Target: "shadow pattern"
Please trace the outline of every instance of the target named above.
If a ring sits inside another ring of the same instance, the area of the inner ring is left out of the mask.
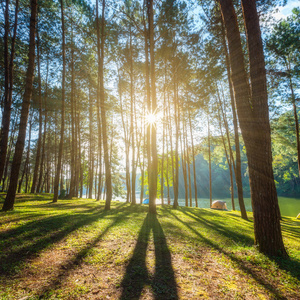
[[[171,254],[168,248],[165,236],[161,226],[156,216],[152,214],[148,214],[144,221],[138,237],[136,245],[121,284],[122,292],[120,299],[124,300],[127,299],[137,299],[141,296],[144,286],[151,286],[154,295],[154,299],[159,299],[163,300],[172,299],[178,299],[177,286],[174,271],[172,267]],[[146,263],[146,255],[151,229],[153,232],[155,255],[155,272],[154,276],[148,273]]]

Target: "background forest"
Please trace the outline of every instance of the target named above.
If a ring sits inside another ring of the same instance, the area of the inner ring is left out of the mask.
[[[156,93],[157,107],[150,113],[147,103],[151,48],[149,42],[144,43],[147,32],[147,10],[142,0],[103,1],[98,5],[98,1],[69,0],[61,2],[44,0],[38,2],[37,20],[35,74],[25,144],[18,179],[18,192],[54,192],[55,177],[61,177],[59,190],[65,190],[68,196],[104,198],[106,191],[104,185],[106,171],[104,153],[107,153],[111,170],[113,195],[135,202],[135,193],[140,193],[140,200],[147,194],[148,177],[146,165],[147,125],[155,123],[157,138],[158,164],[158,193],[166,198],[174,199],[173,180],[178,167],[178,197],[210,198],[210,179],[212,187],[212,198],[229,197],[232,190],[237,197],[237,187],[235,183],[237,160],[241,160],[241,173],[244,196],[249,197],[250,193],[247,160],[242,137],[238,126],[234,103],[228,83],[227,49],[224,26],[218,5],[213,1],[154,1],[154,24]],[[256,1],[262,26],[268,83],[274,174],[278,195],[299,197],[300,193],[298,109],[299,89],[300,9],[295,7],[290,15],[281,20],[274,17],[276,10],[287,1]],[[22,99],[24,93],[26,70],[28,62],[30,9],[28,1],[19,0],[11,1],[2,1],[0,52],[1,118],[1,155],[0,162],[1,192],[8,189],[11,169],[18,133]],[[103,91],[105,101],[107,141],[103,140],[103,121],[101,95]],[[241,7],[237,4],[238,21],[243,33],[243,23]],[[243,51],[247,54],[246,36],[242,34]],[[56,176],[58,162],[61,158],[60,175]],[[63,131],[63,150],[59,151]],[[102,88],[100,77],[104,74]],[[65,23],[62,28],[62,12]]]

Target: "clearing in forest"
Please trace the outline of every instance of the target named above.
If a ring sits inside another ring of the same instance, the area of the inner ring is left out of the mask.
[[[284,241],[290,256],[288,260],[273,260],[261,255],[253,245],[253,222],[242,220],[238,212],[179,207],[176,211],[169,206],[159,207],[157,216],[147,214],[148,206],[132,205],[113,201],[111,211],[104,211],[104,202],[89,199],[73,200],[62,200],[55,204],[51,203],[51,196],[27,195],[19,195],[14,211],[0,214],[0,299],[190,299],[300,299],[300,221],[293,218],[283,217],[282,226]]]

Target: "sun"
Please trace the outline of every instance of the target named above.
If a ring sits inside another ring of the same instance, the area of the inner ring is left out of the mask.
[[[148,113],[147,115],[146,113],[145,120],[146,120],[146,124],[151,125],[155,124],[156,123],[158,118],[157,119],[157,114],[152,113]]]

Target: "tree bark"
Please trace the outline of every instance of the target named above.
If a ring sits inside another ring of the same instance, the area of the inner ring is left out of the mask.
[[[16,0],[15,9],[15,18],[13,35],[11,45],[11,49],[10,60],[9,58],[8,49],[9,27],[9,0],[6,0],[5,15],[5,20],[4,31],[5,29],[4,38],[4,82],[4,107],[2,117],[2,123],[0,141],[0,181],[2,180],[5,164],[7,152],[8,140],[10,123],[11,115],[12,95],[13,85],[13,70],[14,64],[15,44],[17,29],[18,22],[18,18],[19,0]]]
[[[220,4],[226,31],[229,46],[230,62],[232,73],[232,79],[240,125],[246,148],[248,161],[251,195],[253,207],[255,242],[262,253],[272,256],[287,256],[283,243],[280,225],[280,214],[272,167],[272,161],[271,142],[269,118],[265,67],[262,43],[258,16],[254,0],[242,0],[243,11],[246,28],[247,38],[247,42],[250,64],[251,91],[248,83],[238,25],[236,16],[233,5],[232,0],[220,0]]]
[[[243,193],[242,173],[241,166],[240,144],[239,140],[238,125],[236,113],[236,107],[234,95],[232,85],[230,70],[230,65],[228,51],[226,41],[224,22],[222,18],[222,41],[225,54],[226,68],[227,75],[230,94],[232,113],[233,117],[234,133],[235,138],[236,160],[236,165],[235,172],[238,195],[239,204],[241,212],[241,217],[246,220],[248,220],[247,214],[244,202]]]
[[[210,132],[210,128],[209,115],[208,118],[208,144],[209,160],[209,190],[210,204],[210,208],[212,205],[212,176],[211,159],[211,143]]]
[[[132,158],[131,165],[132,169],[131,176],[132,177],[131,184],[131,204],[136,204],[136,171],[135,150],[135,134],[134,121],[135,109],[134,100],[135,102],[134,95],[134,84],[133,63],[132,42],[132,37],[131,26],[130,28],[130,59],[130,101],[131,105],[130,124],[131,145],[132,153]]]
[[[101,41],[100,46],[100,57],[98,57],[98,70],[99,74],[98,78],[99,82],[98,81],[100,92],[100,101],[102,133],[103,147],[104,153],[105,175],[106,199],[105,206],[105,210],[110,210],[110,206],[112,198],[112,188],[111,169],[109,159],[109,151],[107,135],[107,125],[106,112],[105,101],[104,78],[104,54],[105,32],[105,0],[102,0],[102,5],[101,28],[101,35],[98,29],[97,31],[98,39],[99,41],[99,33]],[[97,26],[99,29],[99,22]],[[98,15],[98,9],[97,12]]]
[[[188,199],[188,189],[187,180],[186,163],[186,155],[184,137],[184,127],[180,135],[181,154],[181,158],[182,170],[184,180],[185,196],[185,206],[187,207],[189,206]],[[182,126],[183,127],[184,121],[183,119]]]
[[[192,124],[191,120],[190,109],[189,111],[189,123],[191,139],[192,148],[193,166],[194,183],[195,197],[195,206],[198,207],[197,192],[197,179],[196,174],[195,157],[194,145],[193,138]]]
[[[155,58],[154,49],[155,45],[154,36],[154,27],[153,4],[153,0],[147,0],[148,8],[148,12],[149,34],[149,41],[150,63],[150,68],[151,90],[151,113],[156,114],[157,105],[156,100],[156,86],[155,63]],[[148,178],[151,179],[149,183],[149,213],[156,214],[156,202],[155,204],[157,193],[157,177],[158,161],[157,156],[156,133],[156,124],[152,124],[151,129],[151,167],[149,175],[148,173]]]
[[[42,178],[44,171],[45,158],[46,148],[47,127],[47,121],[48,113],[47,109],[48,93],[48,83],[49,63],[49,59],[47,59],[47,64],[46,83],[45,91],[44,106],[44,131],[42,145],[42,150],[40,166],[40,172],[37,186],[36,191],[37,193],[42,192]],[[48,170],[47,168],[47,171],[45,175],[45,178],[47,178]]]
[[[42,93],[41,82],[40,61],[40,47],[39,38],[38,25],[37,27],[36,33],[37,39],[36,45],[37,51],[37,55],[38,75],[38,91],[39,111],[39,131],[37,144],[37,148],[35,164],[31,189],[31,193],[35,193],[37,184],[39,167],[40,167],[41,148],[42,142],[42,129],[43,125],[42,112]]]
[[[29,123],[29,131],[28,146],[27,150],[26,159],[24,164],[24,168],[22,174],[20,181],[19,179],[18,193],[21,193],[22,181],[23,183],[24,176],[28,167],[30,155],[30,149],[31,135],[32,121],[30,118]]]
[[[62,168],[63,145],[64,143],[64,128],[65,124],[64,120],[65,116],[65,80],[66,68],[65,47],[65,30],[64,15],[64,11],[63,0],[60,0],[61,6],[61,11],[62,33],[62,58],[63,62],[62,81],[62,96],[61,117],[61,127],[60,142],[59,146],[58,159],[56,171],[54,183],[54,191],[53,202],[57,202],[58,198],[59,180],[60,175]],[[61,182],[61,191],[63,186],[63,182]]]
[[[25,141],[27,123],[33,84],[34,72],[35,50],[35,39],[36,27],[37,5],[37,0],[31,0],[31,7],[30,30],[30,37],[28,59],[28,66],[26,76],[26,82],[22,105],[18,137],[15,149],[15,152],[12,165],[12,170],[11,174],[9,187],[7,195],[3,205],[2,210],[5,211],[13,209],[14,205],[15,197],[17,186],[19,173]]]

